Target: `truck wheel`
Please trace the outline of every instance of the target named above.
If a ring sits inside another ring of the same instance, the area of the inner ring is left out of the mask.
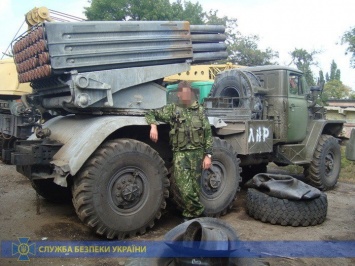
[[[166,203],[165,198],[168,197],[168,191],[169,181],[167,177],[167,171],[161,158],[156,151],[146,144],[142,142],[130,139],[116,139],[105,143],[98,148],[85,164],[74,180],[73,195],[73,204],[80,219],[89,226],[93,228],[99,235],[103,235],[110,239],[116,238],[122,239],[128,236],[133,236],[137,233],[144,234],[147,228],[153,228],[155,220],[160,218],[161,214],[161,209],[165,209]]]
[[[327,190],[332,189],[336,185],[339,175],[341,167],[341,155],[340,146],[335,138],[329,135],[321,135],[310,165],[304,168],[304,175],[307,181],[313,186],[321,190]]]
[[[2,158],[2,149],[9,150],[14,148],[14,145],[17,140],[15,137],[2,134],[1,142],[0,157],[2,161],[6,164],[11,164],[11,158]]]
[[[240,160],[238,158],[231,145],[224,140],[218,138],[214,138],[213,145],[213,150],[212,165],[210,169],[203,172],[199,182],[201,186],[200,201],[205,206],[204,216],[218,217],[218,216],[226,214],[227,212],[232,206],[239,188],[239,182],[241,181],[239,164]],[[171,178],[171,189],[172,199],[179,209],[183,209],[183,202],[179,191],[175,183],[173,175]]]
[[[58,203],[65,203],[70,202],[72,198],[71,189],[70,187],[63,187],[58,185],[54,183],[52,178],[50,179],[41,179],[31,180],[31,184],[32,186],[38,194],[47,200],[51,202]]]
[[[218,138],[214,138],[213,143],[213,151],[212,164],[211,168],[203,172],[200,182],[201,186],[201,192],[200,199],[205,208],[204,214],[207,216],[217,217],[225,214],[232,208],[234,200],[236,199],[236,195],[239,190],[239,183],[241,180],[240,173],[241,171],[239,165],[240,161],[237,157],[237,153],[233,149],[231,145],[226,141]]]
[[[287,225],[296,226],[308,226],[320,224],[325,220],[327,213],[327,197],[325,193],[321,193],[321,196],[317,198],[309,200],[295,200],[281,199],[274,197],[272,197],[255,189],[249,188],[247,192],[246,205],[248,214],[252,217],[263,222],[268,222],[272,224],[277,224],[285,226]]]
[[[222,72],[218,74],[212,87],[210,92],[212,97],[225,97],[232,98],[247,97],[247,99],[243,98],[237,99],[233,99],[233,107],[241,107],[250,108],[250,98],[252,91],[252,84],[246,74],[241,71],[236,69],[231,70]]]

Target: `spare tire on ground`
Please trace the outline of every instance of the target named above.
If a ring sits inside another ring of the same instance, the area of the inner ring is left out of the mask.
[[[324,222],[327,214],[327,197],[325,193],[321,192],[321,195],[317,198],[296,200],[284,199],[273,197],[266,194],[253,188],[249,188],[247,192],[246,204],[247,206],[247,213],[252,217],[263,222],[268,222],[272,224],[277,224],[285,226],[287,225],[296,226],[308,226],[320,224]]]

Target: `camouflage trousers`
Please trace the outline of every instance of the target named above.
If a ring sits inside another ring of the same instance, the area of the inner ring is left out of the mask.
[[[198,181],[202,173],[202,169],[203,149],[196,149],[198,150],[179,151],[175,151],[173,156],[174,172],[174,177],[176,181],[176,184],[181,194],[181,197],[184,205],[184,209],[182,215],[185,217],[197,217],[201,215],[204,211],[204,207],[201,203],[199,197],[201,188]]]

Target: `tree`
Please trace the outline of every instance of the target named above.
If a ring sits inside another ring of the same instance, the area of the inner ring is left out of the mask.
[[[91,5],[85,8],[85,14],[88,20],[111,20],[115,21],[136,20],[159,20],[163,21],[176,20],[185,20],[190,21],[191,24],[203,24],[204,13],[202,7],[199,3],[192,3],[189,1],[184,1],[183,3],[179,0],[170,4],[169,0],[90,0]]]
[[[90,20],[160,20],[164,21],[171,20],[188,20],[192,25],[209,24],[217,24],[226,26],[227,43],[229,55],[228,61],[246,66],[272,64],[272,59],[278,57],[278,53],[269,48],[262,50],[258,47],[259,38],[257,35],[243,36],[237,31],[237,20],[226,16],[222,17],[218,17],[218,10],[211,10],[205,13],[202,7],[198,2],[194,3],[187,1],[178,0],[171,3],[167,0],[90,0],[91,6],[85,8],[85,15]]]
[[[189,1],[184,1],[183,3],[179,0],[177,1],[172,3],[170,9],[171,15],[168,20],[186,20],[190,22],[190,24],[195,25],[199,25],[204,24],[204,18],[205,14],[202,7],[198,2],[194,4]]]
[[[353,28],[343,34],[341,42],[341,44],[347,44],[348,46],[345,54],[351,54],[351,57],[350,64],[352,68],[355,68],[355,27],[353,27]]]
[[[341,81],[341,73],[340,69],[337,68],[337,65],[333,59],[331,64],[330,71],[330,76],[327,71],[326,76],[326,82],[333,81],[331,80],[336,80]]]
[[[330,73],[329,80],[340,80],[340,71],[337,67],[337,65],[334,60],[332,60]]]
[[[264,65],[271,64],[275,63],[271,61],[276,57],[278,57],[278,53],[270,48],[266,48],[265,50],[260,50],[258,46],[259,37],[256,35],[243,36],[241,35],[235,35],[230,41],[228,49],[229,55],[229,59],[231,62],[246,66]]]
[[[300,49],[294,48],[296,49],[292,52],[290,54],[292,58],[292,63],[294,63],[298,69],[302,71],[304,73],[306,80],[309,85],[315,85],[315,82],[312,70],[311,71],[311,66],[313,65],[317,66],[318,62],[314,59],[315,55],[319,54],[320,52],[321,51],[314,50],[310,52],[309,52],[304,49]]]
[[[319,81],[320,83],[324,82],[325,83],[324,75],[322,70],[320,70],[319,73]]]
[[[339,80],[335,79],[331,80],[325,84],[321,99],[324,103],[330,99],[345,99],[349,98],[350,95],[351,97],[352,92],[351,88],[345,85]]]
[[[326,74],[326,82],[329,82],[330,80],[330,78],[328,72]]]

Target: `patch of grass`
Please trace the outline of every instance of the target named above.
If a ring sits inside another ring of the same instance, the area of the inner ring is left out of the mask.
[[[341,165],[341,171],[339,180],[342,181],[348,182],[355,183],[355,162],[347,160],[345,156],[345,146],[342,146],[341,149],[342,154]]]

